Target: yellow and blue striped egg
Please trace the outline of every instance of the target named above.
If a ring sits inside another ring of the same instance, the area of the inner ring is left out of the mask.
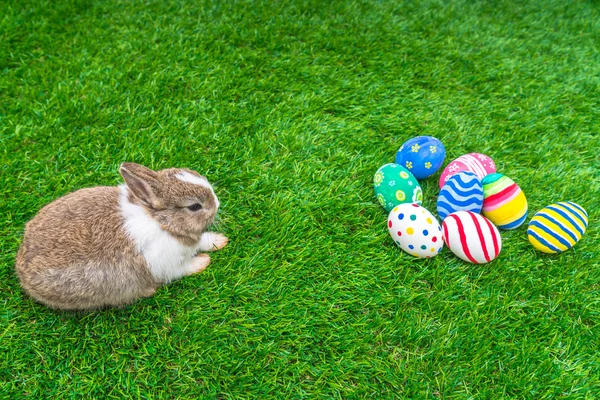
[[[537,249],[545,253],[553,254],[562,252],[571,248],[579,241],[586,231],[588,224],[588,215],[584,208],[573,202],[560,202],[547,206],[534,215],[529,223],[527,232],[529,241]]]

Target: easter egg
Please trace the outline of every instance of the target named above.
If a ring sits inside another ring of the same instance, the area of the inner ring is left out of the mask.
[[[560,202],[547,206],[535,214],[529,223],[527,232],[530,243],[537,249],[545,253],[553,254],[562,252],[571,248],[579,241],[587,229],[588,223],[588,215],[584,208],[577,204],[572,202]]]
[[[477,153],[470,153],[459,157],[448,164],[444,169],[440,177],[439,185],[441,189],[445,182],[454,174],[463,171],[468,171],[473,172],[481,179],[488,174],[496,172],[496,166],[492,159],[486,155]]]
[[[390,163],[379,168],[375,174],[373,179],[374,191],[379,202],[389,213],[396,205],[406,203],[413,203],[421,204],[423,197],[422,189],[414,176],[406,168],[394,163]]]
[[[439,217],[443,220],[450,214],[457,211],[470,211],[476,213],[480,213],[482,208],[484,195],[482,183],[475,173],[467,171],[463,171],[451,176],[442,188],[438,196],[437,205],[437,210]]]
[[[482,182],[484,195],[482,211],[483,215],[495,224],[499,229],[513,229],[517,228],[523,224],[527,216],[528,208],[526,197],[518,185],[511,179],[499,173],[493,173],[484,177]]]
[[[445,156],[445,149],[440,140],[430,136],[419,136],[406,141],[399,149],[396,154],[395,162],[411,171],[418,180],[424,179],[434,174],[442,166]]]
[[[416,257],[423,258],[429,258],[435,256],[442,250],[443,244],[443,239],[440,225],[433,215],[426,208],[414,203],[404,203],[393,208],[388,217],[388,226],[389,232],[396,244],[404,251]]]
[[[499,254],[502,246],[502,242],[500,234],[497,228],[486,218],[482,215],[467,211],[458,211],[447,216],[442,223],[443,235],[446,246],[458,257],[465,261],[477,264],[487,263],[495,259]]]

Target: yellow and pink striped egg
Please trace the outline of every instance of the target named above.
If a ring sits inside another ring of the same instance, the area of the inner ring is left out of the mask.
[[[527,201],[525,195],[519,186],[511,179],[499,173],[493,173],[484,177],[482,181],[484,197],[482,211],[483,215],[496,225],[499,229],[515,229],[522,225],[527,217],[528,207]]]

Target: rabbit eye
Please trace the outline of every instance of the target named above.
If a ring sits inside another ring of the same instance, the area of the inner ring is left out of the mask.
[[[198,203],[196,203],[192,205],[187,207],[190,211],[197,211],[201,209],[202,209],[202,205]]]

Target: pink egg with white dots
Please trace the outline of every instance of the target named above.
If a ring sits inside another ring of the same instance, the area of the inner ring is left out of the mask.
[[[423,207],[417,204],[405,203],[397,206],[390,211],[388,218],[388,230],[395,243],[403,250],[414,257],[423,258],[429,258],[438,254],[442,249],[444,244],[441,226],[433,214]]]
[[[480,180],[487,175],[496,172],[496,166],[493,160],[489,156],[478,153],[470,153],[459,157],[448,164],[442,172],[439,182],[439,186],[441,189],[451,176],[459,172],[466,171],[475,173]]]

